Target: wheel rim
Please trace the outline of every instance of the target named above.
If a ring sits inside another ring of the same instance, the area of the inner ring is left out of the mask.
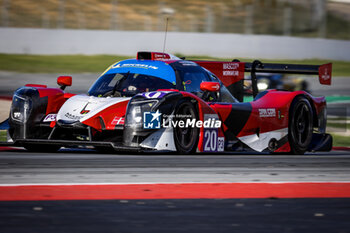
[[[191,127],[185,128],[187,127],[182,128],[178,127],[176,127],[175,132],[177,139],[180,144],[181,147],[187,150],[193,149],[192,148],[196,140],[195,133],[195,128]],[[186,125],[187,118],[188,119],[196,119],[196,116],[194,110],[189,105],[185,105],[178,109],[178,110],[176,114],[182,116],[175,118],[179,121],[184,121]]]
[[[297,106],[294,117],[295,115],[296,117],[294,123],[294,137],[296,142],[299,146],[304,147],[308,145],[310,136],[310,132],[312,133],[310,129],[311,125],[310,124],[310,115],[309,110],[306,104],[302,103]]]

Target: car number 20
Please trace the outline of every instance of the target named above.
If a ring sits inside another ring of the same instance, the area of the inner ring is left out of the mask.
[[[224,151],[224,137],[218,137],[218,129],[206,129],[204,132],[204,152],[211,152]]]

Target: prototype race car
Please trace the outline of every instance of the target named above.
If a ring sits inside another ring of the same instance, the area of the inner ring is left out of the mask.
[[[207,61],[189,61],[180,59],[170,54],[153,52],[139,52],[136,59],[131,59],[118,62],[109,67],[96,81],[86,94],[75,95],[64,91],[67,86],[71,86],[73,79],[69,76],[62,76],[56,81],[61,88],[49,88],[45,85],[29,84],[16,90],[13,97],[9,120],[9,134],[13,141],[11,145],[22,146],[31,151],[56,151],[61,147],[84,146],[93,146],[98,150],[112,149],[116,151],[173,151],[183,154],[198,152],[216,152],[249,150],[303,154],[307,151],[329,151],[332,147],[332,137],[326,133],[326,102],[324,97],[314,97],[304,91],[268,90],[258,93],[256,77],[256,72],[309,74],[318,74],[321,84],[330,85],[332,64],[318,66],[313,65],[265,64],[258,61],[252,63]],[[241,102],[243,98],[243,84],[244,72],[251,72],[254,100],[250,102]]]

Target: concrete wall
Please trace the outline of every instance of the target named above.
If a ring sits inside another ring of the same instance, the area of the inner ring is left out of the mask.
[[[306,59],[313,58],[337,60],[346,60],[350,61],[350,41],[319,39],[258,35],[195,33],[169,32],[167,38],[166,51],[173,53],[181,53],[187,55],[208,55],[218,57],[234,58],[239,57],[267,59]],[[134,56],[137,51],[145,50],[162,51],[164,39],[164,32],[126,31],[77,30],[39,29],[0,28],[0,53],[23,54],[104,54],[127,55]]]

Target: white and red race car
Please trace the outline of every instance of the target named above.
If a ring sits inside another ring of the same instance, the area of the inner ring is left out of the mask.
[[[255,151],[284,152],[296,154],[302,154],[308,151],[329,151],[332,146],[332,137],[325,132],[326,122],[326,102],[324,97],[314,97],[304,91],[268,90],[258,93],[255,72],[307,74],[318,75],[321,83],[329,85],[331,81],[331,64],[321,65],[264,64],[258,61],[252,63],[207,61],[186,61],[165,53],[147,52],[139,52],[136,59],[131,59],[118,62],[109,67],[96,81],[86,94],[74,94],[63,91],[72,84],[72,78],[68,76],[60,76],[57,81],[61,88],[49,88],[44,85],[28,84],[15,91],[9,118],[9,134],[12,139],[11,145],[22,146],[31,151],[56,151],[62,146],[67,147],[81,145],[91,145],[99,150],[112,149],[116,151],[175,151],[182,154],[198,152],[215,152],[234,151],[251,149]],[[243,87],[244,72],[251,72],[254,100],[246,103],[242,102],[244,92]]]

